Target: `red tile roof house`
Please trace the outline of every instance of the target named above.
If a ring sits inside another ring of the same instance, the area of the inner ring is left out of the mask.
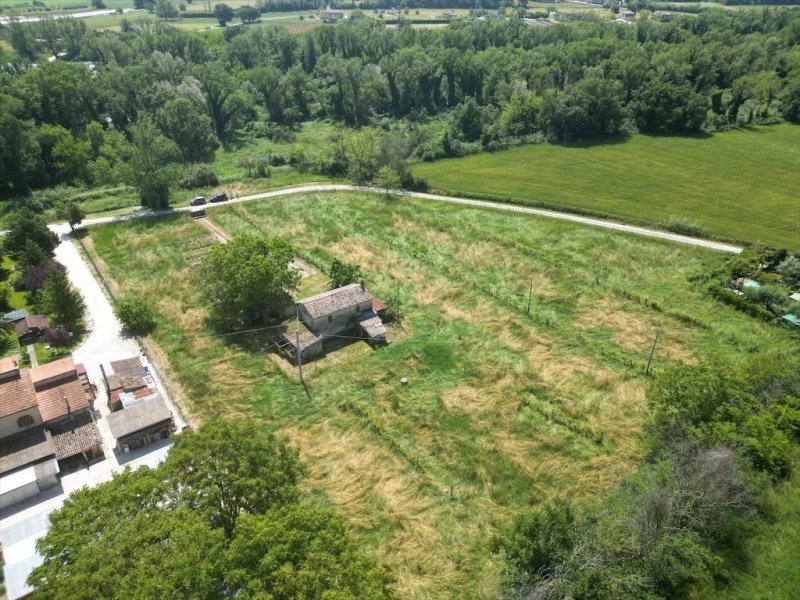
[[[0,359],[0,510],[25,499],[29,498],[58,483],[57,475],[59,471],[50,435],[44,428],[29,370],[20,369],[16,358]]]
[[[30,375],[36,392],[39,409],[45,426],[52,434],[57,457],[60,461],[73,463],[81,460],[91,462],[103,457],[102,439],[95,423],[93,413],[94,393],[85,387],[84,378],[81,377],[82,365],[75,365],[71,357],[66,357],[30,370]]]
[[[93,393],[83,385],[85,378],[81,378],[82,365],[77,365],[68,357],[33,369],[20,369],[16,359],[0,359],[0,505],[7,506],[37,494],[42,490],[56,484],[58,472],[78,464],[103,458],[102,439],[95,423],[92,411]]]

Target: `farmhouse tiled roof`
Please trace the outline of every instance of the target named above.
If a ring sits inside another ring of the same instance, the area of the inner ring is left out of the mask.
[[[108,424],[114,438],[118,439],[148,428],[172,418],[172,414],[160,395],[154,398],[112,413],[107,418]]]
[[[61,381],[36,392],[36,396],[42,418],[45,423],[62,418],[72,413],[76,413],[90,407],[87,395],[77,375],[73,374],[71,378],[65,381]]]
[[[0,444],[0,474],[5,473],[54,455],[54,448],[51,442],[51,435],[41,426],[37,428],[16,436],[4,439]]]
[[[35,407],[37,403],[36,393],[31,379],[29,370],[17,370],[10,379],[0,379],[0,418],[12,415],[19,412]]]
[[[89,414],[85,412],[75,417],[74,421],[69,420],[52,430],[52,441],[56,456],[59,460],[73,456],[102,444],[102,440],[99,430]]]
[[[38,388],[40,384],[45,384],[47,381],[60,376],[65,376],[71,372],[75,372],[76,368],[72,358],[68,356],[54,361],[42,366],[30,369],[30,375],[34,385]]]
[[[356,306],[364,302],[371,302],[372,296],[359,284],[351,284],[301,300],[297,303],[304,307],[311,317],[315,319],[324,316],[333,314],[341,310]]]

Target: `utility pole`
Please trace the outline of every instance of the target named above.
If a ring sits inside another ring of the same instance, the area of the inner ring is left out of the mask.
[[[650,374],[650,370],[651,364],[658,339],[660,335],[661,331],[659,328],[656,332],[655,338],[652,346],[647,365],[645,372],[646,376]]]
[[[533,282],[531,279],[529,290],[529,296],[527,305],[526,314],[528,315],[530,314],[530,310],[532,298],[532,290]]]

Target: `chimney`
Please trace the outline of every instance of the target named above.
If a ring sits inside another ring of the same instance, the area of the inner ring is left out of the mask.
[[[106,388],[106,393],[110,393],[109,387],[109,383],[107,378],[105,370],[102,364],[100,364],[101,373],[102,373]]]
[[[362,291],[366,291],[365,290],[364,280],[362,278],[360,281],[360,286]]]

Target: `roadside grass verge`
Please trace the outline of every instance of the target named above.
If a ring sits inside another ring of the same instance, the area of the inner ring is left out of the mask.
[[[485,195],[518,202],[568,207],[632,220],[663,224],[674,217],[696,222],[712,235],[735,240],[755,242],[797,250],[800,244],[800,125],[781,124],[774,126],[727,132],[707,137],[656,137],[637,135],[627,140],[609,140],[605,143],[560,145],[544,144],[524,146],[504,151],[412,165],[413,174],[426,178],[431,186],[455,195]]]
[[[334,258],[360,264],[369,290],[379,298],[400,294],[404,327],[390,330],[391,345],[374,351],[361,341],[335,340],[338,349],[305,366],[308,396],[294,367],[268,349],[267,332],[221,336],[207,327],[208,312],[197,289],[195,264],[214,242],[209,232],[183,215],[89,228],[91,248],[118,291],[134,289],[150,301],[159,315],[153,338],[164,352],[197,420],[236,416],[254,419],[292,439],[310,470],[305,485],[316,502],[336,508],[346,519],[363,544],[392,569],[402,598],[487,598],[496,596],[504,560],[491,552],[491,539],[520,511],[560,494],[581,501],[594,501],[637,465],[640,455],[637,436],[646,411],[645,398],[650,380],[642,375],[656,328],[662,329],[654,366],[695,360],[708,353],[732,354],[769,349],[789,351],[795,341],[785,330],[770,327],[711,300],[688,282],[689,275],[718,267],[726,257],[708,251],[532,217],[412,200],[388,200],[373,194],[345,193],[308,195],[221,208],[211,213],[212,220],[233,236],[249,231],[283,236],[296,246],[299,255],[326,272]],[[533,281],[530,315],[526,310]]]

